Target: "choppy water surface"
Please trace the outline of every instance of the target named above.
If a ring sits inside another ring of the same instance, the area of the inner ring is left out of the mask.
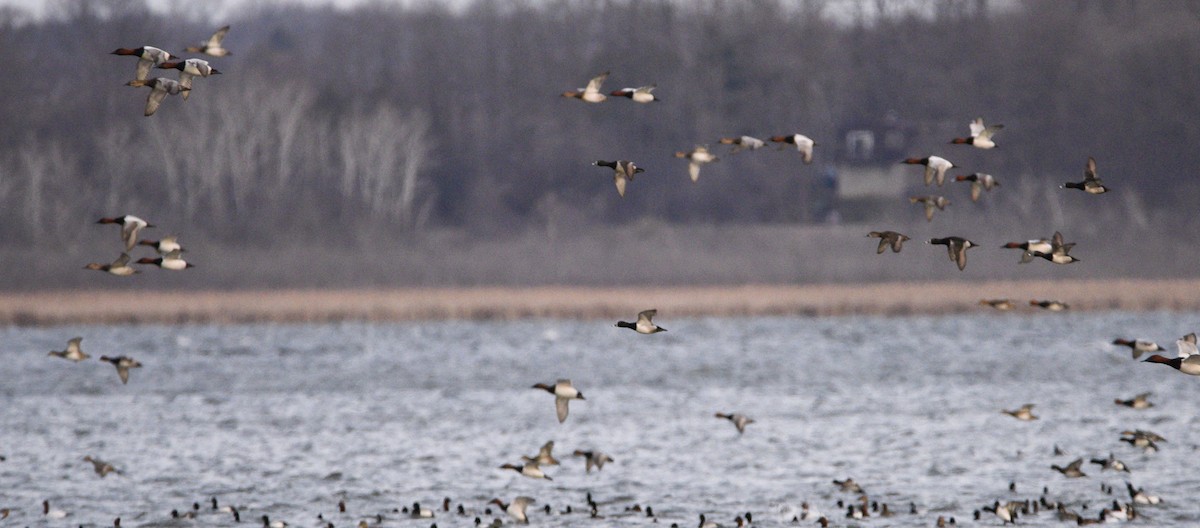
[[[528,495],[555,508],[554,516],[531,511],[533,525],[649,525],[652,520],[622,511],[635,503],[653,506],[660,523],[693,527],[700,512],[728,526],[737,514],[752,511],[756,526],[786,526],[806,500],[841,526],[931,526],[939,514],[969,522],[973,510],[993,502],[1038,497],[1044,485],[1056,499],[1093,516],[1114,497],[1125,501],[1124,479],[1164,497],[1165,505],[1141,507],[1140,525],[1195,526],[1199,519],[1200,380],[1164,366],[1133,362],[1127,350],[1107,344],[1114,337],[1145,337],[1172,348],[1174,339],[1199,327],[1197,313],[992,315],[971,316],[724,319],[660,319],[670,332],[646,337],[598,321],[443,322],[293,326],[0,328],[0,492],[0,505],[14,510],[0,525],[107,526],[119,515],[123,525],[234,525],[226,514],[205,513],[196,521],[171,521],[168,513],[214,496],[241,509],[244,524],[268,514],[296,526],[315,526],[319,512],[340,527],[383,512],[386,526],[428,526],[391,511],[414,502],[435,506],[446,496],[473,511],[469,517],[438,513],[440,527],[471,526],[489,499]],[[905,513],[890,518],[846,519],[834,502],[857,499],[829,482],[853,476],[871,497]],[[496,467],[534,453],[546,440],[554,440],[561,466],[546,468],[554,482],[531,480]],[[1087,478],[1067,479],[1048,467],[1111,452],[1133,467],[1129,476],[1086,465]],[[552,396],[529,386],[570,377],[588,400],[572,402],[568,422],[557,423]],[[1169,439],[1155,455],[1118,442],[1120,430],[1151,429]],[[78,365],[44,355],[77,334],[93,358]],[[123,352],[145,363],[122,387],[112,367],[94,359]],[[573,449],[600,449],[617,461],[588,475]],[[1157,407],[1138,411],[1114,405],[1113,399],[1153,390]],[[757,420],[740,438],[732,424],[712,417],[715,411],[741,411]],[[125,473],[100,479],[81,457],[90,454],[111,462]],[[600,503],[601,520],[556,513],[568,506],[584,511],[587,491]],[[1039,421],[1022,423],[998,411],[1033,402]],[[71,516],[50,522],[40,515],[43,498]],[[1050,513],[1021,519],[1028,525],[1061,525]],[[1115,496],[1101,493],[1101,482],[1118,486]],[[337,501],[345,499],[350,512],[335,514]],[[979,524],[999,525],[989,513]],[[1069,454],[1054,457],[1056,443]]]

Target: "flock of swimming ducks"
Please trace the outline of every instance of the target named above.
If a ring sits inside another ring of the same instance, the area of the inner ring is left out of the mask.
[[[166,95],[190,96],[194,78],[221,73],[201,58],[181,59],[157,47],[119,48],[112,54],[137,57],[138,61],[132,86],[151,88],[144,115],[153,115]],[[139,245],[152,247],[159,256],[142,258],[135,262],[177,272],[194,266],[182,258],[183,249],[174,236],[155,240],[138,240],[140,230],[155,227],[137,216],[103,217],[96,223],[119,225],[124,252],[111,264],[91,263],[85,268],[128,277],[140,272],[131,266],[129,252]],[[1096,519],[1085,517],[1047,499],[1047,489],[1038,500],[996,502],[975,511],[975,519],[989,511],[1005,523],[1015,523],[1019,515],[1036,515],[1039,510],[1054,510],[1059,519],[1085,524],[1133,519],[1138,515],[1134,505],[1157,504],[1162,501],[1127,482],[1130,502],[1113,501],[1112,508],[1103,508]],[[1165,349],[1151,341],[1116,339],[1112,344],[1129,347],[1135,360],[1145,353],[1153,354],[1144,361],[1165,364],[1186,374],[1200,376],[1200,358],[1193,333],[1178,340],[1178,355],[1171,359],[1156,353]],[[1008,243],[1001,247],[1022,250],[1021,264],[1040,258],[1062,266],[1080,261],[1069,253],[1075,244],[1065,242],[1058,231],[1050,238]],[[747,135],[719,138],[718,143],[731,146],[730,154],[761,149],[770,142],[797,149],[804,164],[812,163],[816,141],[802,134],[770,135],[766,141]],[[606,72],[591,79],[587,86],[561,95],[594,104],[606,101],[609,97],[625,97],[636,103],[660,102],[654,84],[602,93],[601,86],[610,73]],[[849,478],[832,482],[840,491],[860,495],[856,504],[836,503],[849,519],[897,515],[886,505],[871,501],[858,483]],[[520,464],[507,463],[498,467],[535,480],[553,480],[542,467],[560,465],[553,455],[554,441],[546,442],[534,456],[522,456]],[[558,422],[566,422],[571,400],[587,401],[569,379],[559,379],[554,384],[538,383],[531,387],[553,394]],[[993,137],[1004,125],[985,125],[981,117],[969,123],[969,136],[951,139],[950,143],[987,150],[997,147]],[[924,184],[942,186],[949,171],[957,166],[945,158],[931,155],[921,158],[907,158],[900,163],[924,166]],[[629,160],[596,160],[593,165],[611,168],[618,194],[623,197],[628,183],[645,170]],[[529,523],[528,509],[537,500],[520,495],[507,503],[496,497],[484,507],[483,516],[492,515],[491,504],[519,523]],[[950,260],[962,271],[967,263],[966,251],[979,245],[958,235],[929,239],[929,244],[946,246]],[[675,157],[687,159],[689,178],[696,183],[702,165],[720,160],[704,145],[675,153]],[[1096,175],[1096,161],[1088,158],[1083,182],[1067,182],[1060,187],[1100,195],[1109,190]],[[955,175],[954,182],[969,182],[972,202],[1001,185],[991,174]],[[224,26],[199,46],[187,47],[185,51],[219,58],[231,54],[221,44],[230,27]],[[640,311],[635,322],[618,321],[615,326],[647,335],[668,331],[652,321],[657,310]],[[1164,438],[1147,430],[1124,431],[1121,441],[1151,453]],[[876,253],[900,252],[908,236],[891,230],[870,232],[867,236],[880,239]],[[910,202],[922,204],[928,222],[951,203],[944,195],[911,196]],[[62,351],[51,351],[48,355],[79,363],[91,357],[82,350],[82,337],[74,337]],[[575,450],[572,456],[584,458],[587,473],[615,460],[611,456],[596,450]],[[99,357],[114,366],[123,385],[128,383],[130,369],[143,366],[132,357]],[[814,522],[826,527],[831,520],[804,503],[792,523]],[[714,417],[730,421],[741,435],[755,420],[741,413],[716,412]],[[1062,467],[1054,464],[1051,468],[1069,478],[1086,478],[1081,457]],[[416,519],[435,518],[434,511],[418,504],[391,512]],[[1102,469],[1130,473],[1129,467],[1110,453],[1107,458],[1090,459]],[[84,458],[101,478],[121,470],[90,454]],[[1127,400],[1117,399],[1114,403],[1134,409],[1152,408],[1148,392]],[[1018,409],[1001,411],[1021,421],[1038,420],[1030,403]],[[240,523],[241,513],[235,506],[219,507],[216,497],[211,499],[211,513],[231,516]],[[194,519],[208,514],[195,502],[191,510],[173,510],[170,517]],[[442,513],[469,517],[472,513],[461,504],[452,511],[450,498],[443,500]],[[178,80],[161,77],[148,79],[151,68],[179,70]],[[980,303],[1001,310],[1010,310],[1016,305],[1008,299],[991,299]],[[1064,302],[1032,300],[1029,304],[1050,310],[1067,310]],[[382,512],[358,521],[358,528],[374,527],[385,520]],[[43,501],[43,516],[60,520],[68,515]],[[658,521],[651,507],[636,505],[625,509]],[[279,528],[289,525],[264,514],[259,518],[266,528]],[[588,493],[585,512],[599,519],[599,506]],[[731,521],[739,527],[751,525],[753,516],[748,512]],[[714,528],[721,526],[700,513],[699,528]],[[956,525],[955,518],[938,517],[936,526]],[[334,526],[323,514],[317,516],[321,526]],[[338,513],[347,512],[345,501],[338,502]],[[480,527],[483,518],[475,515],[474,524]],[[553,511],[548,504],[541,509],[548,515]],[[7,517],[10,510],[2,509],[0,519]],[[918,513],[915,503],[910,505],[910,513]],[[570,505],[561,514],[575,513]],[[488,527],[502,524],[495,518]]]

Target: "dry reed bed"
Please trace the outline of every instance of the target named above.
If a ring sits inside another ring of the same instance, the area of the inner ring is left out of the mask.
[[[0,325],[28,325],[142,323],[201,323],[395,321],[451,319],[516,319],[529,317],[598,318],[632,317],[638,310],[655,307],[671,317],[694,316],[905,314],[944,314],[986,309],[977,303],[982,298],[1009,298],[1018,303],[1018,310],[1030,310],[1028,299],[1055,299],[1070,303],[1072,310],[1200,310],[1200,280],[1081,280],[1065,281],[879,283],[860,285],[769,285],[645,288],[530,287],[526,288],[459,288],[366,290],[184,291],[127,292],[111,291],[62,291],[0,294]]]

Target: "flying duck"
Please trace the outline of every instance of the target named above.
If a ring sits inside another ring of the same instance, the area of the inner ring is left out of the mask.
[[[1131,340],[1118,338],[1111,342],[1114,345],[1126,346],[1130,348],[1133,359],[1139,359],[1143,353],[1151,353],[1166,350],[1152,341],[1138,340]]]
[[[111,464],[102,460],[94,458],[89,455],[83,458],[84,461],[90,462],[93,466],[94,470],[101,478],[105,477],[108,473],[115,473],[120,474],[122,473]]]
[[[143,81],[147,78],[152,67],[159,65],[171,59],[172,55],[168,52],[156,47],[150,46],[145,46],[137,48],[119,48],[110,54],[137,57],[138,61],[136,69],[135,80]]]
[[[641,103],[660,102],[661,100],[652,93],[657,85],[651,85],[634,88],[625,88],[611,92],[609,95],[628,98],[635,102]]]
[[[576,98],[589,103],[598,103],[602,102],[607,98],[604,94],[600,92],[600,87],[609,74],[607,71],[591,79],[586,87],[575,91],[569,91],[562,93],[562,97],[567,97]]]
[[[1032,251],[1033,257],[1039,257],[1056,264],[1070,264],[1081,260],[1069,255],[1069,252],[1076,243],[1064,243],[1062,234],[1056,231],[1051,240],[1051,252]]]
[[[623,198],[625,191],[626,185],[628,181],[632,181],[637,173],[645,172],[645,170],[636,166],[633,162],[624,160],[609,161],[597,160],[592,165],[612,168],[614,172],[614,182],[619,195]]]
[[[863,494],[863,488],[852,478],[847,478],[844,480],[834,480],[831,482],[843,492]]]
[[[618,321],[614,327],[626,328],[631,329],[641,334],[650,334],[667,331],[666,329],[659,326],[652,322],[652,318],[657,314],[657,309],[650,309],[639,312],[636,323],[632,323],[624,321]]]
[[[554,441],[548,441],[540,448],[538,454],[533,457],[522,456],[522,461],[536,463],[539,465],[559,465],[559,461],[553,457],[552,452],[555,444]]]
[[[1182,337],[1176,341],[1177,349],[1177,357],[1185,357],[1200,354],[1200,349],[1197,345],[1197,336],[1194,332]]]
[[[717,412],[714,416],[718,418],[726,419],[733,423],[738,430],[739,434],[743,434],[746,425],[756,422],[742,414],[738,413],[727,414]]]
[[[1081,471],[1081,465],[1084,459],[1080,458],[1071,462],[1065,467],[1061,467],[1057,465],[1051,465],[1052,469],[1061,473],[1068,478],[1077,478],[1086,477],[1087,475]]]
[[[104,271],[117,276],[128,276],[141,272],[128,265],[131,257],[126,253],[122,253],[115,261],[110,264],[94,263],[87,264],[84,269]]]
[[[1005,126],[1001,124],[985,126],[981,117],[970,122],[969,127],[970,133],[970,137],[962,138],[954,138],[949,144],[967,144],[982,149],[990,149],[996,147],[996,145],[991,138],[998,131]]]
[[[944,211],[946,206],[952,202],[943,196],[937,195],[926,195],[928,196],[910,197],[910,203],[915,204],[922,203],[924,207],[926,220],[931,222],[934,214],[935,209]]]
[[[190,89],[183,86],[177,81],[161,77],[151,80],[139,80],[131,81],[126,85],[136,87],[150,87],[151,91],[147,99],[144,115],[148,117],[155,113],[164,98],[168,95],[177,95]]]
[[[1196,376],[1200,376],[1200,355],[1193,355],[1185,357],[1167,358],[1161,355],[1155,354],[1148,358],[1145,362],[1149,362],[1166,364],[1176,369],[1185,374]]]
[[[1033,415],[1031,411],[1035,404],[1026,404],[1015,410],[1002,410],[1002,413],[1007,414],[1023,421],[1027,421],[1038,420],[1037,416]]]
[[[500,509],[504,510],[507,514],[515,519],[517,523],[524,524],[528,524],[528,518],[526,514],[526,510],[529,505],[536,503],[535,499],[525,496],[518,496],[509,504],[505,504],[498,498],[493,499],[489,504],[496,504]]]
[[[882,254],[889,246],[895,254],[900,252],[904,241],[910,240],[910,237],[894,231],[884,231],[882,232],[874,231],[867,233],[867,237],[876,238],[880,239],[877,249],[877,254]]]
[[[784,144],[790,144],[795,146],[798,151],[802,154],[802,159],[805,164],[811,164],[813,157],[813,149],[816,144],[814,140],[802,134],[795,134],[786,136],[774,136],[770,137],[770,141],[780,143],[780,149],[784,148]]]
[[[181,258],[181,250],[176,249],[164,255],[156,258],[144,257],[138,260],[136,264],[144,264],[155,265],[163,269],[177,271],[184,270],[195,266]]]
[[[1110,452],[1109,458],[1103,459],[1090,459],[1091,463],[1097,464],[1102,467],[1102,471],[1111,469],[1112,470],[1120,472],[1131,472],[1124,462],[1118,459]]]
[[[499,467],[501,469],[510,469],[515,471],[524,476],[535,479],[544,479],[550,481],[554,480],[544,473],[536,462],[527,462],[520,466],[509,464],[505,464]]]
[[[735,154],[743,150],[747,150],[754,151],[767,145],[763,140],[748,136],[743,135],[738,137],[724,137],[719,139],[719,143],[723,144],[734,145],[729,153]]]
[[[557,416],[560,423],[566,420],[569,411],[568,404],[571,399],[585,400],[584,395],[574,387],[569,379],[560,379],[552,386],[541,383],[535,384],[531,388],[541,389],[547,391],[555,396],[555,401]]]
[[[967,257],[966,250],[978,245],[962,237],[952,236],[950,237],[930,239],[929,244],[938,245],[945,245],[948,251],[949,259],[957,264],[960,271],[964,270],[967,262]]]
[[[1148,392],[1135,395],[1132,399],[1125,400],[1119,399],[1114,399],[1114,404],[1121,405],[1135,409],[1146,409],[1154,406],[1154,403],[1148,400],[1152,393]]]
[[[1089,157],[1087,163],[1084,177],[1084,181],[1076,183],[1071,181],[1064,184],[1059,188],[1079,189],[1090,194],[1102,194],[1109,190],[1096,175],[1096,163],[1093,157]]]
[[[222,74],[216,69],[211,67],[207,60],[195,58],[190,58],[182,61],[168,61],[158,65],[159,69],[176,69],[180,71],[178,82],[185,90],[182,95],[184,100],[189,99],[192,82],[195,77],[208,77],[215,74]]]
[[[1010,299],[984,299],[979,301],[979,305],[985,305],[1000,311],[1006,311],[1010,310],[1015,306]]]
[[[689,160],[689,174],[693,182],[698,181],[699,173],[701,165],[712,162],[719,161],[718,157],[710,153],[706,146],[696,146],[693,150],[688,152],[678,151],[673,155],[677,158],[685,158]]]
[[[145,228],[153,228],[155,226],[138,217],[131,215],[124,215],[119,217],[105,217],[98,220],[96,224],[117,224],[121,226],[121,238],[125,246],[125,251],[130,251],[136,245],[138,230]]]
[[[1049,311],[1055,311],[1055,312],[1068,310],[1070,308],[1068,304],[1057,300],[1030,300],[1029,303],[1032,306],[1036,306]]]
[[[594,466],[597,470],[601,470],[604,464],[610,462],[614,462],[615,460],[605,453],[594,451],[575,450],[573,454],[574,456],[586,458],[585,459],[586,470],[589,474]]]
[[[168,236],[162,238],[159,240],[141,240],[137,242],[137,244],[151,247],[155,249],[155,251],[161,255],[165,255],[177,250],[181,252],[186,251],[177,241],[178,236]]]
[[[127,384],[129,373],[129,369],[134,368],[141,368],[142,364],[132,358],[125,356],[120,356],[113,358],[106,356],[100,356],[100,361],[108,362],[114,365],[123,384]]]
[[[936,156],[930,156],[923,158],[908,158],[900,162],[906,164],[923,165],[926,167],[924,171],[924,182],[927,187],[936,179],[937,185],[942,186],[944,182],[946,173],[949,169],[958,167],[951,162],[943,158]]]
[[[69,340],[66,349],[62,351],[50,351],[48,356],[58,357],[76,362],[83,361],[90,357],[89,355],[82,351],[81,346],[82,337],[76,337]]]
[[[969,175],[960,175],[956,176],[955,180],[960,182],[965,181],[971,182],[970,198],[973,202],[977,202],[983,190],[990,191],[995,187],[1001,186],[991,174],[975,173]]]
[[[1011,242],[1004,244],[1003,248],[1023,249],[1022,257],[1019,262],[1023,264],[1032,262],[1035,257],[1035,253],[1052,253],[1053,249],[1049,240],[1043,239],[1037,239],[1024,242]]]
[[[215,57],[222,57],[233,54],[222,46],[222,42],[231,27],[227,25],[216,30],[207,41],[203,41],[197,46],[188,47],[184,50],[190,53],[201,53]]]

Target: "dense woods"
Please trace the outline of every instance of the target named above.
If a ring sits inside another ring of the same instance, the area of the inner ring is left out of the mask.
[[[992,5],[986,0],[903,2],[744,1],[478,1],[446,8],[432,2],[401,7],[372,2],[349,10],[268,4],[215,23],[188,12],[149,12],[137,0],[59,1],[48,18],[34,19],[14,8],[0,12],[0,203],[6,218],[0,229],[7,250],[76,244],[99,236],[92,222],[101,215],[136,213],[196,239],[228,247],[292,244],[337,247],[416,244],[437,231],[460,230],[467,241],[538,233],[549,237],[594,226],[809,224],[825,222],[832,197],[821,180],[833,167],[857,164],[894,165],[900,157],[853,161],[843,140],[847,131],[887,121],[912,132],[894,149],[902,156],[946,155],[968,168],[992,173],[1004,183],[978,218],[1052,230],[1073,222],[1095,237],[1121,228],[1127,237],[1142,237],[1149,226],[1192,229],[1200,139],[1200,3],[1185,1],[1030,1]],[[121,86],[132,77],[135,60],[107,54],[115,48],[155,45],[176,53],[226,22],[234,26],[225,43],[235,55],[211,62],[225,74],[198,80],[190,99],[168,98],[155,116],[142,117],[146,91]],[[798,131],[818,141],[816,161],[806,167],[793,152],[746,152],[732,156],[715,142],[720,136],[793,134]],[[1126,193],[1103,202],[1108,211],[1098,214],[1092,204],[1048,196],[1066,179],[1077,180],[1087,156],[1096,156],[1107,184]],[[654,83],[663,102],[644,105],[616,97],[596,106],[558,96],[609,70],[605,91]],[[976,115],[1006,125],[993,152],[946,144]],[[840,205],[842,217],[912,223],[915,209],[849,202]],[[613,189],[611,171],[591,166],[592,160],[632,159],[645,169],[621,200]],[[689,182],[685,162],[671,155],[707,143],[723,160],[705,167],[697,184]],[[1095,217],[1064,220],[1071,207]],[[1013,240],[1049,234],[1012,232]]]

